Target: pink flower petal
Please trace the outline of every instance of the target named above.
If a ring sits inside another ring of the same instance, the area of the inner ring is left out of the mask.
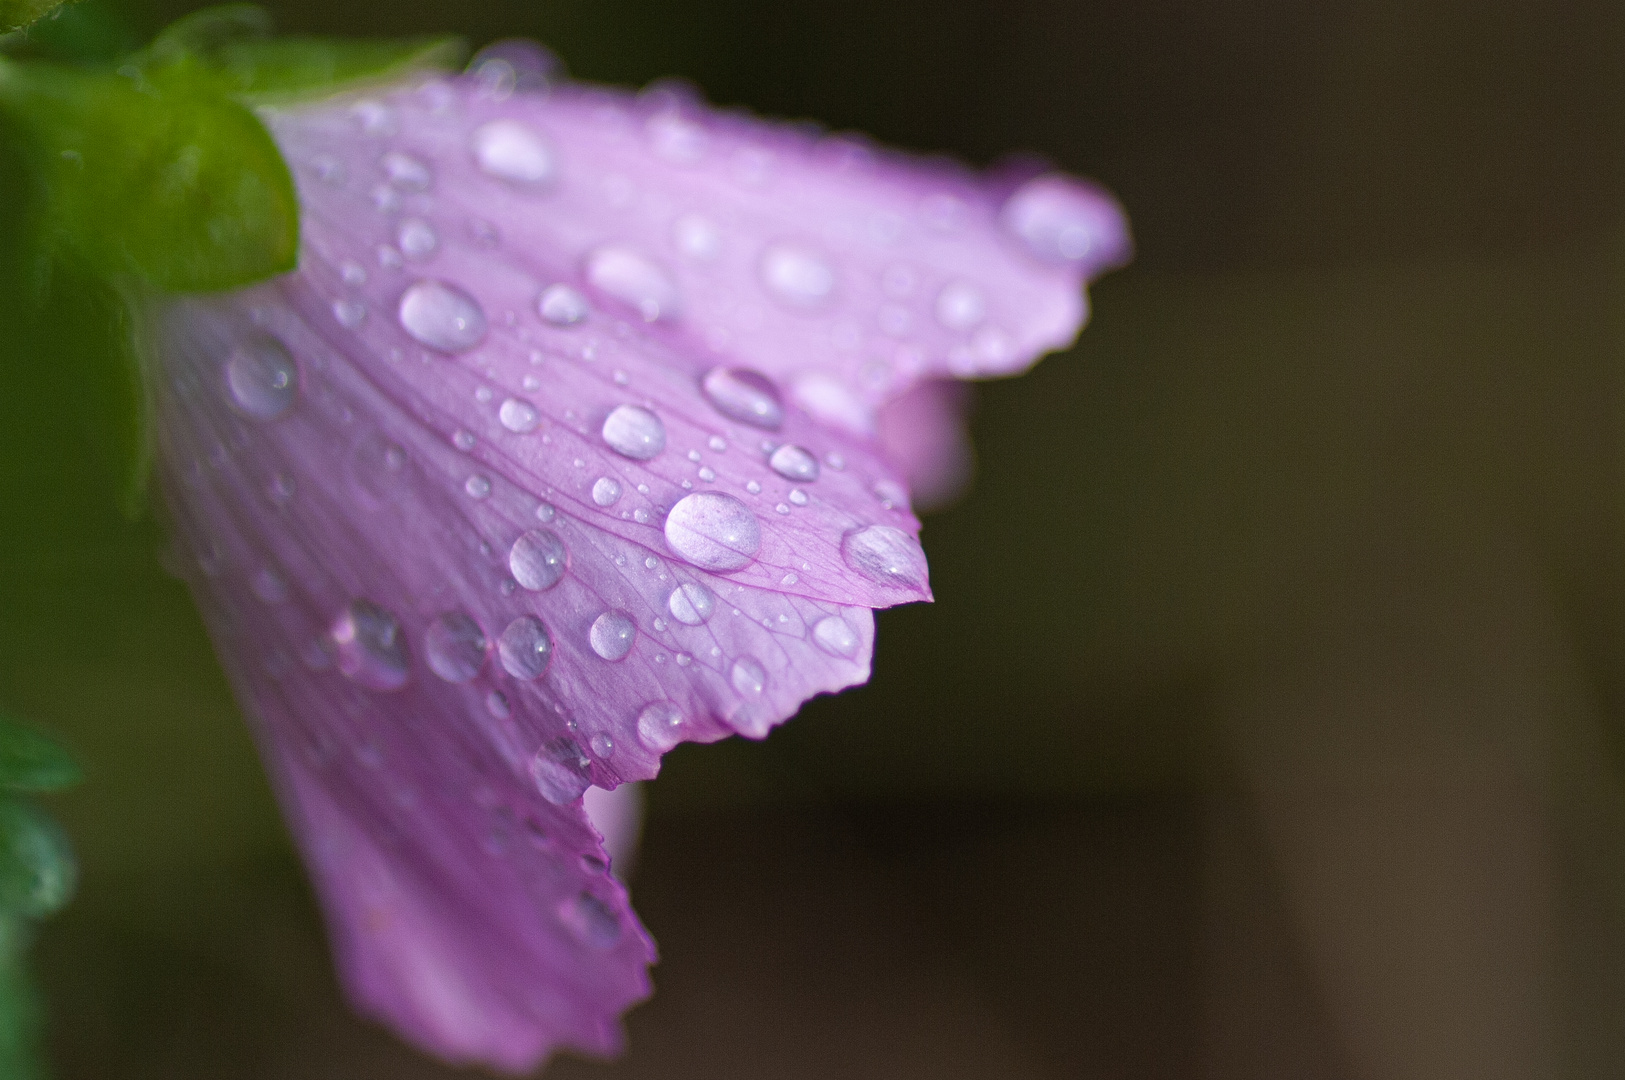
[[[154,300],[145,307],[146,373],[156,407],[160,469],[189,581],[259,738],[328,910],[344,979],[359,1005],[442,1057],[524,1071],[558,1046],[612,1053],[621,1010],[647,993],[652,950],[581,806],[584,791],[652,777],[676,742],[764,735],[809,697],[865,681],[873,647],[872,609],[931,596],[904,476],[926,476],[943,439],[908,440],[907,426],[948,430],[953,410],[911,414],[908,392],[923,377],[1013,371],[1077,332],[1083,276],[1123,256],[1127,240],[1112,203],[1076,182],[1046,179],[1003,202],[975,176],[653,98],[572,86],[518,94],[490,78],[406,84],[375,99],[341,99],[266,114],[300,185],[305,226],[299,272],[232,295]],[[883,443],[873,440],[877,411],[896,400]]]

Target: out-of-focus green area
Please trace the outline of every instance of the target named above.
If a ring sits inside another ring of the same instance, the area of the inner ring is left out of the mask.
[[[1618,213],[1625,193],[1625,16],[1609,5],[1077,3],[568,0],[409,5],[273,3],[283,27],[306,32],[524,34],[547,40],[581,77],[632,82],[683,74],[714,98],[983,160],[1034,148],[1113,187],[1135,221],[1140,260],[1093,291],[1095,318],[1075,350],[979,393],[977,487],[925,527],[938,603],[883,614],[873,684],[808,709],[765,742],[682,748],[651,790],[647,861],[633,893],[666,949],[656,1001],[634,1014],[629,1075],[829,1075],[1523,1075],[1526,1063],[1561,1059],[1572,1076],[1610,1058],[1621,994],[1621,858],[1607,829],[1625,743],[1625,550],[1621,490],[1625,310]],[[63,272],[43,285],[10,265],[0,315],[0,703],[59,735],[86,767],[82,788],[51,801],[82,856],[81,899],[47,931],[39,953],[63,1076],[439,1076],[338,1011],[312,910],[248,739],[184,590],[161,570],[162,527],[119,508],[135,428],[104,294]],[[807,1034],[841,1002],[867,1003],[836,1039]],[[130,6],[130,26],[149,33],[184,6]],[[1273,1073],[1257,1063],[1290,1049],[1303,1069]],[[1212,792],[1236,789],[1240,810],[1213,811]]]

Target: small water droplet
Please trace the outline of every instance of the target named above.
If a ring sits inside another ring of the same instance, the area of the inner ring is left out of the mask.
[[[355,104],[351,110],[351,115],[356,118],[362,130],[369,135],[385,136],[394,134],[396,129],[392,110],[380,102],[369,100],[365,100]]]
[[[342,326],[348,329],[357,329],[364,321],[367,313],[365,305],[360,301],[349,299],[341,299],[333,303],[332,310],[335,320]]]
[[[946,328],[953,331],[965,331],[973,328],[982,321],[986,313],[986,305],[982,293],[975,287],[965,282],[951,282],[941,290],[935,303],[935,314],[938,321]]]
[[[788,497],[791,504],[797,506],[806,506],[810,502],[809,497],[804,490],[798,488],[791,490]]]
[[[640,712],[637,718],[637,728],[639,741],[652,752],[659,754],[672,749],[681,739],[685,719],[680,709],[669,700],[649,703]]]
[[[491,482],[486,476],[475,474],[470,476],[465,480],[464,487],[465,493],[470,497],[476,499],[483,499],[489,496],[491,489]]]
[[[1120,215],[1108,199],[1067,178],[1051,174],[1028,181],[1013,193],[1000,210],[1000,223],[1032,253],[1042,259],[1065,262],[1080,262],[1089,258],[1099,243],[1117,243],[1121,229]]]
[[[712,482],[716,480],[717,476],[716,472],[709,467],[701,467],[697,473],[699,479],[705,482]]]
[[[583,893],[561,906],[559,913],[561,921],[577,939],[589,947],[600,950],[609,950],[619,941],[622,932],[619,921],[612,910],[602,901],[588,893]]]
[[[717,367],[707,372],[701,380],[702,392],[712,406],[725,416],[767,430],[776,430],[782,425],[784,417],[782,399],[776,385],[766,376],[750,369]]]
[[[711,436],[708,440],[708,447],[715,452],[722,453],[727,451],[727,442],[721,436]]]
[[[846,462],[843,456],[837,452],[833,451],[826,455],[825,464],[832,469],[839,471],[844,470]]]
[[[729,571],[743,568],[753,562],[761,544],[761,527],[753,513],[738,499],[720,492],[704,491],[685,496],[674,505],[666,519],[664,530],[667,545],[676,555],[701,568],[716,571]]]
[[[424,260],[435,251],[438,245],[438,236],[430,224],[420,219],[413,218],[402,221],[397,234],[397,243],[405,258],[416,260]]]
[[[637,406],[621,405],[610,412],[603,425],[601,434],[605,442],[619,454],[637,460],[649,460],[658,455],[665,446],[666,435],[663,423],[653,412]]]
[[[358,287],[365,284],[367,280],[367,273],[364,267],[354,261],[346,261],[341,266],[341,278],[345,284],[354,287]]]
[[[399,317],[402,327],[419,343],[443,353],[462,353],[477,347],[484,339],[488,327],[483,309],[475,299],[458,287],[437,280],[421,280],[409,287],[402,296],[399,307]]]
[[[796,307],[809,308],[821,306],[830,298],[836,283],[835,272],[822,257],[804,248],[786,244],[777,244],[767,248],[760,265],[761,279],[771,293],[780,299]]]
[[[371,190],[371,200],[377,212],[388,215],[400,211],[401,199],[399,193],[394,189],[386,184],[378,184]]]
[[[679,251],[689,258],[704,262],[714,261],[721,254],[722,240],[721,232],[715,224],[705,217],[695,214],[689,214],[677,219],[673,227],[673,236]]]
[[[521,384],[523,389],[529,392],[534,392],[540,390],[542,385],[541,380],[536,376],[528,373],[521,379]]]
[[[551,530],[539,529],[525,532],[514,542],[509,555],[509,570],[520,585],[530,591],[543,591],[551,588],[559,582],[568,568],[568,551],[562,539]]]
[[[571,743],[552,747],[545,747],[537,752],[531,763],[531,775],[539,793],[552,804],[567,805],[579,800],[590,785],[590,779],[581,771],[585,768],[578,749]]]
[[[735,660],[730,669],[730,681],[737,692],[746,697],[759,697],[766,686],[767,676],[762,664],[753,657],[745,656]]]
[[[508,719],[511,715],[511,706],[506,696],[499,691],[492,690],[486,695],[485,704],[488,714],[494,718],[500,720]]]
[[[386,269],[395,270],[401,269],[404,265],[404,261],[400,253],[393,247],[389,245],[379,245],[376,251],[377,260],[380,266]]]
[[[593,651],[603,659],[613,662],[623,659],[631,650],[636,637],[636,625],[632,617],[624,612],[611,610],[603,613],[592,623],[589,632],[589,643]]]
[[[494,391],[489,387],[481,385],[475,390],[474,395],[476,401],[482,403],[489,403],[494,397]]]
[[[509,623],[500,636],[498,642],[498,656],[503,669],[512,677],[525,681],[533,681],[541,677],[548,668],[553,650],[551,639],[544,625],[533,616],[520,616]]]
[[[801,482],[811,482],[819,477],[819,466],[816,458],[803,448],[790,444],[784,444],[773,451],[769,459],[769,465],[778,474],[788,479]]]
[[[550,142],[541,135],[517,120],[499,119],[484,124],[475,130],[472,137],[473,152],[478,167],[488,175],[515,185],[532,189],[544,187],[555,177],[558,169],[558,157]]]
[[[829,615],[819,621],[813,628],[814,641],[822,650],[829,654],[850,659],[855,655],[860,643],[857,634],[841,616]]]
[[[552,522],[556,514],[556,509],[550,504],[546,503],[542,503],[537,506],[535,513],[536,518],[543,522]]]
[[[662,267],[637,251],[626,247],[611,245],[595,249],[587,258],[585,269],[587,280],[599,291],[636,309],[646,321],[674,318],[680,309],[680,297],[676,283]]]
[[[614,746],[613,739],[607,734],[600,733],[592,736],[589,742],[589,748],[592,754],[601,759],[610,757],[613,752]]]
[[[476,437],[471,433],[465,430],[460,430],[454,433],[452,440],[454,446],[458,449],[465,452],[472,450],[477,442]]]
[[[889,526],[872,525],[847,532],[842,539],[841,550],[844,561],[853,569],[876,582],[913,591],[924,591],[928,577],[926,559],[917,542],[905,532]]]
[[[600,477],[594,483],[591,490],[592,499],[598,506],[607,507],[614,505],[621,498],[622,489],[619,482],[609,477]]]
[[[714,609],[714,596],[705,586],[696,582],[681,584],[670,593],[667,600],[667,609],[678,622],[691,626],[703,624],[711,617]]]
[[[422,192],[428,190],[432,182],[432,173],[428,165],[411,155],[398,151],[391,151],[382,156],[380,163],[391,185],[401,190],[411,192]]]
[[[431,622],[425,634],[425,659],[431,670],[443,680],[453,683],[464,683],[473,679],[484,664],[488,643],[483,631],[475,620],[463,611],[441,614]]]
[[[537,306],[538,313],[543,320],[556,326],[570,326],[583,321],[591,311],[587,299],[580,291],[566,284],[554,284],[543,290],[538,299]]]
[[[251,580],[251,587],[256,596],[267,604],[279,604],[287,599],[288,591],[286,582],[277,571],[269,567],[265,567],[258,570]]]
[[[393,691],[405,685],[409,672],[409,659],[404,636],[399,621],[386,609],[367,600],[354,600],[342,611],[329,630],[329,636],[336,649],[338,667],[345,676],[362,685],[376,690]]]
[[[295,403],[298,387],[297,368],[291,354],[281,342],[271,337],[259,337],[234,347],[224,365],[225,382],[232,401],[241,412],[258,420],[271,420],[282,416]]]
[[[760,494],[762,487],[756,480],[751,480],[746,483],[746,490],[752,494]]]
[[[501,405],[498,412],[499,420],[503,427],[516,434],[530,433],[539,424],[539,415],[534,406],[528,402],[517,398],[507,398]]]

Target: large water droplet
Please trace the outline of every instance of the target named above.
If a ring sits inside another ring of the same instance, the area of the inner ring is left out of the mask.
[[[435,280],[422,280],[409,287],[402,296],[399,307],[399,317],[402,327],[421,344],[444,353],[462,353],[477,347],[484,339],[488,327],[483,309],[475,299],[458,287]]]
[[[611,448],[624,456],[637,460],[649,460],[658,455],[665,446],[666,436],[664,425],[658,416],[646,409],[630,405],[621,405],[610,412],[602,427],[602,437]]]
[[[392,151],[383,155],[380,163],[390,183],[395,187],[403,191],[418,192],[426,191],[432,183],[432,173],[428,165],[411,155],[397,151]]]
[[[463,683],[475,678],[483,665],[488,647],[484,632],[472,617],[462,612],[451,612],[439,616],[431,622],[425,634],[425,655],[428,666],[440,678],[453,683]]]
[[[568,568],[568,552],[562,540],[551,530],[539,529],[525,532],[514,543],[509,554],[509,568],[515,579],[521,586],[530,591],[543,591],[556,585]]]
[[[568,326],[584,321],[590,310],[587,299],[576,289],[566,284],[555,284],[542,291],[537,304],[538,313],[546,322],[559,326]]]
[[[676,317],[680,308],[680,295],[676,283],[662,267],[635,250],[617,245],[609,245],[594,250],[586,260],[586,279],[599,291],[636,309],[646,321]]]
[[[398,231],[397,242],[402,253],[408,258],[416,260],[424,260],[435,251],[438,245],[438,236],[430,224],[420,219],[413,218],[403,221]]]
[[[986,305],[982,293],[967,282],[952,282],[944,287],[938,295],[935,305],[935,315],[942,325],[951,331],[964,331],[973,328],[982,321],[986,313]]]
[[[377,690],[390,691],[405,686],[409,672],[409,659],[404,636],[399,621],[386,609],[367,600],[354,600],[342,611],[329,630],[329,636],[336,647],[338,667],[344,675],[362,685]]]
[[[546,186],[556,175],[558,168],[557,154],[548,140],[519,121],[510,119],[500,119],[488,122],[475,130],[472,137],[472,148],[478,167],[489,176],[523,187],[538,188]]]
[[[227,359],[224,368],[226,386],[233,402],[240,411],[255,419],[270,420],[283,415],[294,403],[297,396],[297,369],[292,356],[280,341],[269,337],[260,337],[236,346]]]
[[[701,568],[716,571],[729,571],[743,568],[753,562],[761,546],[761,530],[757,518],[740,500],[720,492],[704,491],[685,496],[673,506],[666,519],[664,533],[668,546],[676,555]]]
[[[563,739],[559,744],[545,747],[537,752],[531,762],[531,775],[539,793],[552,804],[567,805],[580,799],[590,785],[590,781],[583,771],[588,765],[577,747]]]
[[[763,665],[753,657],[745,656],[735,660],[730,669],[730,681],[737,692],[743,696],[753,698],[761,695],[766,686],[767,676]]]
[[[603,733],[599,733],[592,736],[589,741],[589,749],[594,756],[604,760],[612,755],[614,748],[614,742],[610,735]]]
[[[793,481],[810,482],[817,479],[820,471],[817,459],[810,453],[801,447],[790,444],[785,444],[775,449],[769,459],[769,465],[778,474]]]
[[[671,750],[681,739],[685,719],[680,709],[670,701],[648,703],[640,712],[637,718],[637,728],[639,740],[647,749],[658,754]]]
[[[607,904],[588,893],[583,892],[573,899],[561,904],[559,911],[560,920],[580,942],[594,949],[605,950],[613,948],[620,938],[622,931],[619,921]]]
[[[600,477],[594,483],[591,490],[591,496],[595,504],[601,507],[608,507],[613,505],[621,498],[622,490],[620,483],[609,477]]]
[[[824,259],[810,251],[793,245],[777,244],[768,248],[761,259],[760,272],[763,283],[778,298],[797,307],[809,308],[820,306],[829,299],[835,287],[836,279],[834,271]]]
[[[923,552],[916,541],[906,533],[890,526],[873,525],[849,531],[843,536],[841,548],[843,558],[850,567],[874,581],[894,587],[923,591],[928,580],[927,563]]]
[[[860,642],[856,633],[848,623],[839,615],[829,615],[819,621],[813,628],[813,636],[816,644],[824,651],[832,655],[848,658],[855,656]]]
[[[749,369],[717,367],[708,371],[701,379],[702,392],[712,406],[725,416],[767,430],[776,430],[782,425],[784,417],[782,399],[776,386],[767,376]]]
[[[525,434],[535,429],[539,422],[539,415],[535,407],[528,402],[517,398],[506,398],[499,408],[498,417],[503,427],[516,434]]]
[[[498,656],[504,670],[513,678],[532,682],[545,674],[551,658],[553,646],[545,627],[538,619],[530,616],[521,616],[511,621],[498,639]]]
[[[1038,257],[1052,261],[1081,262],[1102,254],[1097,248],[1113,247],[1122,243],[1120,215],[1108,198],[1065,177],[1051,174],[1033,179],[1018,189],[1001,207],[1000,218],[1004,227]]]
[[[611,610],[603,613],[592,624],[589,631],[589,643],[593,651],[603,659],[613,662],[623,659],[630,651],[635,641],[637,629],[634,620],[624,612]]]
[[[702,624],[710,618],[714,608],[714,596],[704,585],[695,582],[681,584],[668,595],[667,605],[668,611],[679,622],[690,626]]]

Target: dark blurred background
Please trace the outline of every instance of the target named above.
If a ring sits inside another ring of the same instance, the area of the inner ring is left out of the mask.
[[[775,0],[416,0],[388,7],[352,0],[270,3],[288,31],[539,37],[584,78],[635,84],[681,74],[719,101],[983,161],[1027,149],[1108,184],[1129,208],[1139,259],[1094,290],[1095,319],[1076,349],[979,393],[977,487],[926,525],[938,604],[884,613],[872,685],[811,706],[767,741],[680,749],[654,786],[633,900],[662,947],[655,999],[630,1014],[630,1053],[614,1065],[558,1060],[555,1078],[1492,1078],[1625,1076],[1625,158],[1625,8],[1598,0],[1205,0]],[[61,735],[87,766],[88,783],[54,803],[83,856],[83,891],[37,947],[60,1078],[423,1078],[450,1076],[341,1007],[313,902],[184,589],[158,568],[158,527],[119,515],[127,405],[86,356],[99,331],[95,303],[62,289],[46,314],[56,337],[0,332],[0,702]],[[132,32],[144,35],[194,5],[150,2],[127,7]]]

